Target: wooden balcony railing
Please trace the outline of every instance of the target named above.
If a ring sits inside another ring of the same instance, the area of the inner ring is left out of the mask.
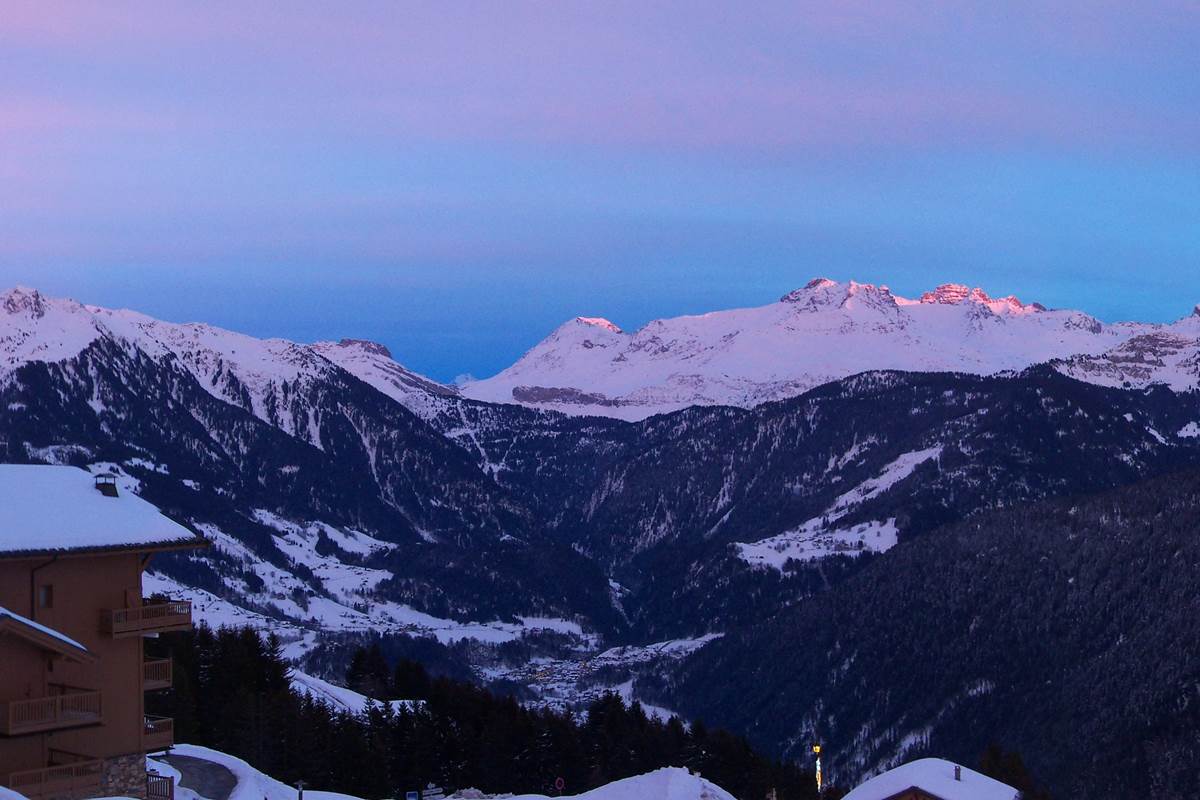
[[[174,745],[173,718],[147,716],[144,719],[144,724],[142,740],[143,749],[147,751],[155,751],[165,749]]]
[[[64,765],[11,773],[6,776],[0,772],[0,779],[7,778],[7,787],[29,798],[38,798],[65,794],[78,795],[100,790],[104,763],[100,760],[87,760]]]
[[[149,772],[147,775],[147,796],[148,800],[173,800],[174,796],[174,783],[171,777]]]
[[[109,633],[116,638],[176,630],[186,630],[192,627],[192,614],[191,603],[187,601],[169,601],[136,607],[101,611],[101,627],[104,632]]]
[[[11,736],[42,732],[93,724],[102,723],[102,701],[100,692],[78,692],[74,693],[0,703],[0,735]]]
[[[143,664],[143,689],[149,691],[171,688],[173,681],[173,663],[171,658],[146,660]]]

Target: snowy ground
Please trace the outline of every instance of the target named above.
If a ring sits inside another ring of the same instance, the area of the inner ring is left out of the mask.
[[[838,525],[838,521],[865,502],[881,495],[909,476],[922,464],[940,457],[943,446],[938,445],[917,451],[904,453],[884,467],[878,476],[868,479],[838,497],[823,514],[804,523],[796,528],[755,542],[737,544],[739,557],[754,566],[782,569],[789,559],[804,562],[835,555],[857,555],[863,552],[884,552],[897,544],[899,532],[894,518],[857,524],[852,526]],[[857,444],[836,464],[840,466],[859,452]]]
[[[237,784],[228,800],[296,800],[296,788],[276,780],[260,772],[241,759],[197,745],[177,744],[172,749],[172,754],[193,757],[219,764],[230,770],[237,779]],[[331,792],[306,790],[304,795],[312,800],[359,800],[352,796]],[[170,776],[178,783],[179,772],[166,763],[149,759],[147,765],[161,774]],[[175,791],[176,800],[204,800],[193,792],[182,788],[176,784]]]
[[[598,651],[598,638],[571,621],[533,616],[520,617],[517,622],[464,623],[438,618],[394,602],[380,602],[361,595],[355,607],[327,598],[309,598],[305,609],[289,596],[296,578],[289,573],[263,561],[228,536],[215,529],[206,532],[218,547],[242,561],[262,577],[267,594],[252,598],[257,608],[235,603],[204,590],[187,587],[160,573],[147,572],[142,580],[146,595],[161,594],[193,602],[193,618],[213,628],[247,626],[279,637],[284,657],[298,667],[317,642],[319,632],[382,632],[434,637],[443,644],[468,639],[492,646],[546,630],[571,636],[576,643],[573,655],[563,658],[538,658],[519,665],[477,667],[476,673],[484,683],[504,679],[528,687],[534,696],[530,703],[563,711],[578,711],[608,692],[616,692],[628,701],[636,700],[632,677],[644,671],[656,671],[663,662],[680,659],[717,637],[717,633],[696,639],[678,640]],[[293,667],[293,687],[340,709],[359,713],[373,700]],[[670,710],[643,703],[647,713],[665,720],[674,714]]]
[[[733,796],[714,784],[681,768],[663,768],[646,774],[617,781],[579,795],[564,795],[582,800],[734,800]],[[233,773],[238,782],[228,800],[295,800],[296,789],[272,778],[255,769],[243,760],[200,746],[181,744],[173,747],[173,753],[201,759],[222,765]],[[206,800],[193,792],[178,786],[179,772],[164,762],[148,759],[147,765],[160,774],[172,777],[176,781],[175,793],[177,800]],[[305,789],[305,797],[314,800],[359,800],[349,795]],[[465,790],[450,798],[489,798],[498,796]],[[543,795],[498,795],[513,800],[542,800]],[[0,800],[10,800],[2,794],[7,791],[0,788]],[[22,796],[13,794],[11,800],[25,800]]]
[[[340,711],[346,711],[356,714],[364,713],[369,706],[382,705],[381,701],[376,700],[344,687],[339,686],[297,670],[293,669],[291,673],[291,684],[294,689]],[[388,703],[395,710],[412,707],[414,701],[402,700],[393,700]]]
[[[307,674],[303,664],[324,633],[381,633],[433,638],[445,645],[468,639],[481,644],[482,657],[472,658],[477,677],[484,683],[503,679],[529,688],[533,696],[531,704],[577,712],[607,692],[616,692],[630,702],[635,699],[634,680],[640,673],[657,671],[664,662],[681,659],[717,635],[600,651],[600,638],[571,620],[523,615],[514,622],[486,621],[464,622],[436,617],[400,603],[379,598],[374,591],[388,576],[384,571],[341,560],[375,553],[393,546],[356,530],[341,529],[320,522],[296,523],[261,509],[253,513],[256,521],[277,531],[273,541],[288,561],[282,564],[268,562],[232,535],[209,523],[199,525],[214,550],[239,566],[240,572],[226,579],[229,591],[222,596],[183,584],[153,570],[143,576],[145,595],[159,594],[192,602],[194,621],[213,627],[248,627],[279,637],[283,655],[295,667],[294,687],[337,708],[360,712],[372,701],[336,685],[339,675]],[[538,658],[519,665],[498,664],[488,654],[488,647],[547,632],[566,636],[570,641],[568,655]],[[316,545],[321,537],[329,537],[343,553],[319,554]],[[324,593],[317,593],[299,575],[308,570],[317,578]],[[645,705],[647,712],[664,719],[672,716],[671,710]]]
[[[663,768],[646,774],[616,781],[599,788],[577,795],[567,795],[582,800],[734,800],[733,796],[716,785],[682,768]],[[543,800],[544,795],[520,795],[511,800]]]
[[[810,561],[834,555],[857,555],[863,552],[882,552],[896,545],[898,532],[895,517],[883,522],[869,522],[850,527],[825,529],[818,519],[791,531],[750,544],[738,544],[739,557],[753,565],[782,569],[788,560]]]
[[[511,641],[529,633],[550,630],[591,640],[578,623],[568,620],[534,616],[519,617],[517,623],[498,621],[461,622],[432,616],[404,604],[374,598],[373,589],[389,575],[383,571],[341,562],[335,557],[318,555],[313,547],[319,527],[345,549],[344,543],[357,547],[373,547],[377,541],[364,534],[338,530],[318,523],[305,530],[295,526],[276,538],[276,544],[294,563],[310,568],[329,596],[317,595],[292,572],[265,561],[232,536],[209,524],[199,526],[215,548],[261,579],[262,588],[255,591],[243,581],[230,581],[230,588],[239,601],[235,603],[199,589],[189,587],[153,570],[144,575],[144,591],[192,601],[194,619],[215,628],[223,626],[247,626],[276,633],[287,644],[294,646],[288,655],[296,658],[311,645],[316,631],[402,633],[433,636],[445,645],[465,638],[495,644]]]

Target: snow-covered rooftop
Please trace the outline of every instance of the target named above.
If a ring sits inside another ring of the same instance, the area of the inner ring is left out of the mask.
[[[113,549],[195,542],[199,539],[186,528],[163,515],[154,505],[125,490],[116,497],[106,496],[96,489],[94,477],[87,471],[67,466],[0,464],[0,551],[0,555],[91,549]]]
[[[19,625],[27,627],[40,632],[70,647],[88,653],[87,648],[75,640],[58,631],[12,611],[0,605],[0,621],[11,620]]]
[[[658,769],[648,773],[616,781],[578,795],[571,795],[579,800],[734,800],[733,796],[716,785],[685,769],[672,767]],[[518,795],[511,800],[545,800],[543,795]]]
[[[1016,789],[965,767],[960,767],[952,762],[936,758],[926,758],[907,763],[865,781],[845,796],[842,800],[884,800],[911,788],[915,787],[943,800],[1015,800],[1019,794]],[[956,781],[955,772],[957,766],[961,771],[961,779]]]

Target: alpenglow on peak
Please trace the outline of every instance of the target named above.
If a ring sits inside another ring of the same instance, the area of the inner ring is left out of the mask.
[[[694,405],[750,406],[797,395],[826,382],[873,370],[990,374],[1083,356],[1104,362],[1104,370],[1074,366],[1070,374],[1087,380],[1144,383],[1162,378],[1155,372],[1129,376],[1106,355],[1133,337],[1171,327],[1136,323],[1108,325],[1083,312],[1023,302],[1014,296],[994,297],[979,287],[947,282],[912,299],[895,294],[886,285],[816,278],[768,305],[652,320],[635,331],[623,332],[606,320],[581,317],[568,320],[511,366],[492,377],[463,384],[463,397],[492,402],[517,403],[576,414],[594,414],[634,420]],[[1197,382],[1189,374],[1171,381],[1172,386]],[[1196,338],[1191,330],[1177,332]]]

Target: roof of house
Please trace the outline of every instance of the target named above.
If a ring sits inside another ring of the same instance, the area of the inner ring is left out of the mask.
[[[955,763],[937,758],[926,758],[910,762],[876,776],[861,784],[845,796],[842,800],[886,800],[915,787],[941,800],[1015,800],[1019,794],[1016,789],[965,767],[961,767],[961,780],[955,780]]]
[[[82,644],[58,631],[0,606],[0,633],[10,632],[36,645],[76,660],[94,660],[94,656]]]
[[[84,470],[68,466],[0,464],[0,557],[61,552],[150,548],[203,543],[194,533],[165,516],[153,505],[127,490],[114,497],[104,495],[96,488],[94,475]]]

